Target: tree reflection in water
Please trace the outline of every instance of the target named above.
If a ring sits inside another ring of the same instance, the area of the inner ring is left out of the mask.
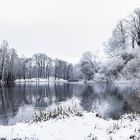
[[[68,100],[75,97],[79,99],[80,100],[80,104],[83,109],[90,112],[91,111],[96,111],[106,118],[109,117],[113,117],[111,118],[118,119],[122,114],[127,113],[134,111],[140,112],[140,103],[139,94],[134,94],[137,89],[139,89],[139,87],[133,87],[132,89],[131,85],[120,85],[98,84],[88,84],[60,83],[55,84],[53,83],[49,83],[51,84],[37,85],[32,84],[28,85],[14,85],[6,86],[2,85],[0,88],[0,124],[6,125],[11,124],[25,120],[23,119],[30,120],[37,108],[38,109],[44,109],[48,107],[52,104],[56,104],[60,102]]]

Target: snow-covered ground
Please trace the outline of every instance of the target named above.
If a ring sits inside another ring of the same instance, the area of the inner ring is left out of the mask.
[[[110,119],[106,120],[101,117],[98,113],[89,113],[82,111],[82,109],[79,104],[79,100],[74,98],[72,98],[72,99],[65,102],[63,102],[57,105],[53,104],[46,112],[50,112],[48,111],[51,110],[51,114],[58,111],[58,110],[55,109],[59,106],[65,111],[63,112],[69,113],[69,114],[70,115],[63,115],[61,114],[66,114],[61,112],[58,116],[54,118],[50,117],[47,121],[39,121],[28,123],[19,123],[15,125],[9,126],[0,126],[0,136],[1,140],[3,138],[11,140],[15,139],[32,140],[37,140],[35,139],[42,140],[129,140],[127,139],[139,140],[140,138],[140,115],[136,114],[130,114],[122,116],[122,118],[118,120],[114,120]],[[74,112],[70,113],[69,106]],[[78,112],[82,113],[79,115],[75,115],[78,113],[75,113],[75,112]],[[59,110],[60,112],[60,107]]]
[[[140,79],[135,79],[133,78],[132,80],[128,80],[124,78],[119,78],[121,79],[114,80],[113,84],[114,83],[123,84],[135,84],[140,83]]]
[[[103,140],[117,140],[140,139],[140,117],[139,117],[135,115],[127,115],[122,118],[123,119],[117,120],[105,120],[99,117],[98,118],[96,113],[88,113],[84,112],[82,116],[75,116],[67,117],[59,119],[58,118],[54,119],[44,122],[33,123],[31,124],[27,123],[23,123],[17,124],[14,126],[0,126],[0,138],[15,139],[15,138],[24,139],[30,139],[49,140],[96,140],[94,139]]]
[[[68,81],[60,78],[60,79],[57,78],[56,80],[54,77],[50,77],[49,80],[49,82],[47,78],[37,78],[23,79],[17,79],[16,78],[15,83],[39,83],[42,82],[40,83],[53,82],[66,82]]]
[[[20,84],[26,84],[24,83],[29,84],[37,84],[35,83],[45,84],[49,82],[68,82],[69,81],[60,78],[60,79],[57,78],[56,80],[54,77],[50,77],[48,82],[48,79],[46,78],[38,78],[24,79],[19,79],[15,80],[15,83]],[[138,79],[134,79],[133,77],[133,80],[127,80],[124,78],[119,78],[121,79],[117,79],[113,81],[113,83],[124,84],[131,84],[129,83],[133,84],[140,83],[140,80]],[[88,84],[97,82],[101,83],[105,83],[107,82],[101,79],[96,79],[96,78],[93,80],[80,80],[76,82],[70,82],[70,83],[75,84],[79,84],[90,83]]]

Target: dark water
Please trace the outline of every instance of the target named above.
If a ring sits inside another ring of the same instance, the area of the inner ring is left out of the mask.
[[[51,83],[52,84],[36,85],[19,85],[1,86],[0,89],[0,125],[8,125],[23,121],[24,120],[28,120],[29,122],[33,116],[35,111],[41,108],[46,108],[53,104],[57,104],[57,103],[75,98],[79,100],[80,101],[80,105],[84,110],[89,112],[92,111],[96,111],[98,112],[105,117],[110,117],[114,119],[118,119],[123,114],[132,112],[137,111],[135,112],[140,112],[140,86],[138,85],[121,84],[116,85],[104,84],[81,84],[59,83],[55,84]]]

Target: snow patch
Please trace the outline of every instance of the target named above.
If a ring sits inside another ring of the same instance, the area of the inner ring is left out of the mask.
[[[66,82],[68,81],[63,79],[59,78],[61,79],[56,78],[56,80],[54,77],[50,77],[49,80],[46,78],[37,78],[23,79],[17,79],[16,78],[15,83],[19,83],[17,84],[22,83],[40,83],[53,82]]]

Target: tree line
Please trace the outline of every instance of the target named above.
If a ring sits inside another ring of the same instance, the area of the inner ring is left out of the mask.
[[[4,39],[0,45],[0,79],[1,83],[8,83],[17,79],[21,79],[40,78],[47,78],[49,82],[49,77],[54,77],[54,79],[74,80],[85,79],[89,80],[93,79],[95,73],[98,70],[96,58],[92,53],[88,52],[84,53],[79,63],[75,65],[72,64],[60,59],[53,59],[45,54],[43,53],[38,53],[34,54],[31,58],[21,57],[19,57],[15,49],[11,48],[9,48],[8,42]]]
[[[0,79],[1,83],[7,83],[15,80],[16,79],[44,78],[46,78],[49,80],[50,77],[54,77],[55,79],[76,80],[82,80],[80,79],[89,80],[103,80],[107,81],[111,79],[117,79],[120,75],[130,79],[132,74],[135,77],[139,77],[140,70],[138,69],[140,65],[139,61],[140,57],[138,52],[134,53],[128,50],[131,48],[133,49],[137,47],[140,48],[140,9],[136,9],[127,17],[119,21],[112,33],[112,35],[109,39],[107,43],[105,43],[105,51],[107,55],[111,58],[109,64],[98,60],[97,56],[90,52],[85,52],[78,63],[74,65],[63,60],[59,59],[53,59],[47,55],[43,53],[35,53],[32,57],[28,58],[24,57],[19,57],[15,49],[9,47],[8,43],[5,39],[0,45]]]
[[[60,79],[61,78],[67,80],[73,78],[73,66],[72,64],[62,60],[58,59],[54,59],[54,60],[50,57],[43,53],[38,53],[34,54],[31,58],[21,57],[19,57],[15,49],[11,48],[9,48],[8,42],[5,40],[1,42],[0,49],[0,79],[1,83],[8,83],[15,80],[16,79],[20,79],[39,78],[46,78],[49,80],[50,77],[52,77]]]

